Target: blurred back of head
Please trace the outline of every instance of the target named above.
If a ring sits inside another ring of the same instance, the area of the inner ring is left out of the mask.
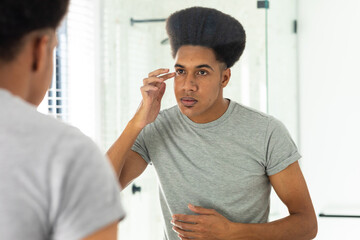
[[[69,0],[0,0],[0,61],[5,62],[9,62],[13,60],[21,50],[23,44],[23,40],[26,35],[37,30],[48,29],[50,28],[55,30],[58,26],[66,13],[69,5]]]

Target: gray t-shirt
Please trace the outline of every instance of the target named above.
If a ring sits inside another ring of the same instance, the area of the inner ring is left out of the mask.
[[[160,188],[160,199],[165,225],[165,239],[175,240],[177,237],[170,223],[172,214],[195,214],[186,207],[189,203],[207,208],[215,209],[221,214],[233,222],[250,223],[263,223],[268,221],[269,209],[269,201],[271,185],[268,176],[278,173],[294,162],[301,158],[297,148],[283,124],[272,117],[231,101],[227,110],[219,119],[209,123],[201,124],[195,123],[181,113],[177,106],[162,111],[154,122],[146,126],[138,137],[132,149],[140,154],[147,163],[152,163],[158,176]]]
[[[0,89],[0,239],[33,240],[47,240],[51,239],[64,240],[70,240],[81,239],[113,222],[124,218],[124,212],[120,200],[120,189],[113,171],[108,161],[89,138],[84,136],[79,130],[37,112],[35,107],[12,95],[7,91]]]

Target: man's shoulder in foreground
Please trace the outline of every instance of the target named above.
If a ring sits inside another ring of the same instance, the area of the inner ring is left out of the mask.
[[[32,140],[31,143],[36,144],[37,140],[42,141],[42,144],[46,145],[51,144],[54,138],[58,138],[61,134],[73,132],[72,133],[78,132],[78,136],[81,136],[80,132],[66,124],[49,116],[42,114],[37,111],[36,107],[13,95],[9,92],[3,89],[0,89],[0,106],[2,110],[0,113],[0,125],[3,137],[4,136],[15,138],[20,138],[29,136]]]
[[[107,160],[94,143],[77,129],[69,126],[51,117],[38,113],[35,107],[12,95],[0,89],[0,147],[0,189],[7,194],[0,195],[0,210],[2,217],[0,227],[0,235],[8,239],[39,239],[49,239],[48,235],[51,229],[52,237],[56,239],[80,239],[113,222],[121,219],[124,215],[119,196],[120,189],[113,171]],[[14,226],[3,230],[1,226]]]
[[[28,151],[35,150],[38,146],[38,153],[43,155],[47,153],[52,154],[62,145],[66,145],[71,149],[79,145],[83,145],[89,148],[97,148],[90,138],[86,136],[78,129],[52,117],[41,113],[37,111],[36,107],[13,95],[9,92],[3,89],[0,89],[0,106],[2,110],[0,113],[0,138],[6,138],[6,145],[10,146],[12,144],[15,149],[22,146],[32,146],[32,148],[27,149]]]

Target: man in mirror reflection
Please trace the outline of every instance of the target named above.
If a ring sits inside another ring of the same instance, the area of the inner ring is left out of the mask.
[[[175,72],[165,69],[158,69],[148,74],[141,87],[142,101],[135,115],[129,122],[122,134],[109,150],[108,154],[124,188],[144,171],[149,164],[153,165],[158,177],[160,200],[165,226],[165,239],[225,239],[313,239],[317,232],[317,221],[309,193],[298,162],[301,157],[296,146],[284,125],[274,117],[242,105],[224,97],[223,90],[231,79],[231,68],[239,59],[245,47],[246,37],[243,27],[235,18],[214,9],[194,7],[173,13],[167,20],[166,27],[175,61]],[[270,196],[271,186],[288,209],[289,216],[269,223]],[[160,112],[161,100],[165,91],[166,84],[171,78],[174,82],[174,91],[178,105]]]
[[[124,213],[120,200],[120,187],[110,163],[92,141],[78,130],[52,118],[39,113],[36,108],[42,101],[50,85],[53,71],[53,55],[57,42],[56,30],[68,9],[69,0],[0,0],[0,7],[0,240],[48,240],[52,239],[65,240],[117,240],[117,226]]]

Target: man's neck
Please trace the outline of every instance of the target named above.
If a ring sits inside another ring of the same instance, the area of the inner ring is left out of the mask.
[[[8,64],[5,64],[0,67],[0,88],[5,89],[12,93],[12,94],[17,96],[25,100],[27,99],[29,90],[29,81],[24,74],[24,71],[21,70],[18,64],[12,63]]]
[[[196,123],[208,123],[214,121],[222,116],[227,110],[230,103],[230,100],[229,100],[225,98],[221,98],[221,99],[220,103],[219,101],[216,107],[212,109],[212,113],[210,116],[209,114],[200,116],[190,117],[188,118],[192,121]],[[215,111],[215,115],[214,113]]]

